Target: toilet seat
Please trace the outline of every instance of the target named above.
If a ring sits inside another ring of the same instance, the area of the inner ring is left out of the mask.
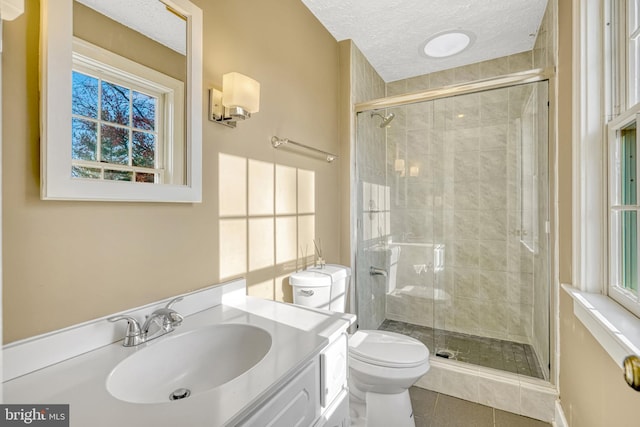
[[[349,338],[349,356],[355,360],[376,366],[395,368],[411,368],[423,365],[429,359],[429,351],[425,345],[416,339],[396,333],[386,331],[370,330],[358,331]]]

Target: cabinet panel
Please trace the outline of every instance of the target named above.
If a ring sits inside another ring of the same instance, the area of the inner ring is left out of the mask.
[[[320,358],[321,373],[320,376],[321,392],[320,401],[322,407],[328,407],[343,390],[347,388],[348,362],[348,340],[345,332],[337,338],[321,353]]]
[[[350,425],[349,418],[349,394],[347,389],[344,389],[334,400],[330,406],[323,412],[321,417],[313,427],[347,427]]]
[[[291,381],[287,384],[256,412],[246,420],[238,424],[247,427],[306,427],[311,425],[319,412],[319,403],[318,362],[315,360],[305,368]]]

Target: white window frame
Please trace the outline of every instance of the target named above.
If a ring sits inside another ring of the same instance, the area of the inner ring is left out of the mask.
[[[603,285],[606,280],[606,181],[604,139],[605,95],[606,91],[603,84],[605,80],[604,57],[603,49],[605,36],[604,27],[603,4],[609,0],[573,2],[573,43],[572,80],[573,84],[572,115],[572,150],[573,156],[572,221],[572,275],[573,285],[583,291],[595,293],[603,293]]]
[[[621,264],[620,239],[618,216],[620,211],[634,211],[640,215],[640,205],[620,205],[621,186],[620,179],[620,141],[621,131],[635,123],[640,125],[640,88],[637,81],[640,71],[638,64],[640,52],[640,18],[637,10],[640,6],[640,0],[625,0],[624,2],[614,1],[605,3],[609,14],[608,18],[610,33],[605,48],[608,52],[606,59],[606,65],[610,71],[607,77],[611,85],[606,101],[607,108],[611,113],[608,117],[606,141],[607,149],[605,154],[608,159],[608,252],[606,256],[608,271],[606,291],[608,296],[640,318],[640,294],[629,291],[621,286],[620,268]],[[636,168],[640,168],[640,164],[636,164]],[[636,138],[636,145],[640,142]]]
[[[640,354],[640,318],[614,300],[608,291],[608,247],[607,136],[605,124],[617,113],[616,106],[626,107],[626,94],[618,92],[615,75],[621,62],[610,61],[610,57],[619,58],[611,49],[610,39],[618,34],[611,32],[612,4],[620,0],[579,0],[572,3],[573,38],[571,79],[573,84],[572,97],[572,198],[572,284],[561,286],[573,299],[573,313],[582,323],[617,365],[629,354]]]
[[[65,200],[88,201],[202,203],[202,117],[202,85],[203,31],[202,10],[189,0],[162,0],[171,8],[187,19],[186,44],[185,126],[187,151],[185,157],[187,179],[185,184],[139,185],[124,182],[72,179],[69,173],[71,158],[71,145],[67,143],[71,132],[71,87],[73,11],[73,0],[40,0],[40,7],[40,131],[40,194],[42,200]]]
[[[640,296],[621,287],[620,266],[620,235],[618,231],[619,225],[617,217],[619,211],[628,211],[637,212],[640,219],[640,205],[622,205],[619,200],[621,191],[620,174],[621,164],[620,151],[620,134],[622,130],[635,123],[639,123],[640,105],[635,105],[608,123],[608,162],[609,206],[609,251],[608,255],[609,265],[608,295],[617,302],[640,318]],[[636,163],[636,168],[640,167],[640,163]]]
[[[156,184],[184,184],[185,174],[184,96],[184,86],[183,82],[75,37],[73,43],[73,52],[72,69],[76,71],[128,87],[135,90],[155,96],[158,100],[156,133],[157,137],[156,165],[154,169],[138,168],[130,166],[121,167],[115,164],[93,164],[72,159],[72,166],[96,167],[103,169],[130,171],[137,170],[144,172],[156,173],[160,175],[160,180]],[[99,118],[95,121],[99,124],[103,121]]]

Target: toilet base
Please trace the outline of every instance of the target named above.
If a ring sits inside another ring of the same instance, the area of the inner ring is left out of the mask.
[[[350,415],[352,427],[415,427],[415,422],[410,398],[408,390],[394,394],[385,394],[370,392],[366,392],[366,402],[350,393]]]

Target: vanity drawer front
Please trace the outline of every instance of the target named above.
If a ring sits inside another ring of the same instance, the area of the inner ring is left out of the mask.
[[[312,425],[319,411],[318,380],[319,373],[318,362],[315,360],[305,368],[291,381],[287,384],[256,412],[238,425],[245,427],[306,427]]]

